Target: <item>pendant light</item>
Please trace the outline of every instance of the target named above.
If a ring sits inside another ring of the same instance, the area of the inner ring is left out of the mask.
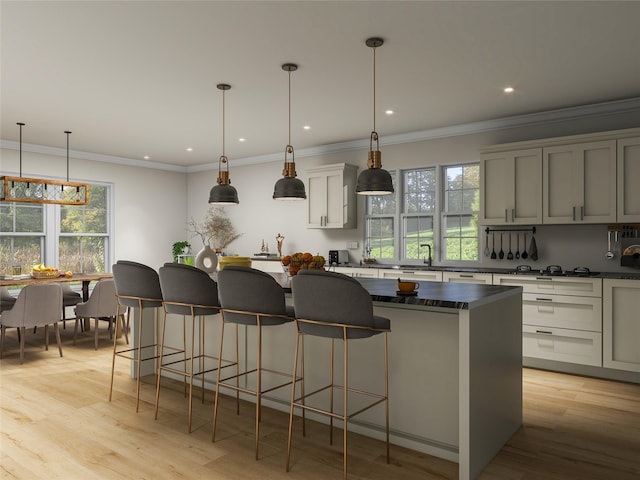
[[[291,72],[296,71],[298,67],[296,64],[288,63],[282,65],[282,69],[289,73],[289,130],[288,143],[285,149],[284,168],[282,173],[283,177],[276,182],[274,190],[273,199],[278,200],[301,200],[306,199],[306,196],[304,184],[301,180],[296,178],[297,174],[295,168],[295,155],[293,147],[291,144]],[[291,154],[291,161],[288,161],[287,156]]]
[[[26,124],[19,122],[20,132],[19,177],[7,176],[0,177],[0,201],[13,202],[71,205],[86,205],[89,201],[89,184],[69,181],[69,131],[64,132],[67,136],[67,151],[66,155],[67,169],[66,181],[61,181],[28,177],[22,177],[22,127]]]
[[[373,130],[370,136],[370,145],[367,164],[368,168],[360,173],[357,180],[356,193],[363,195],[384,195],[393,193],[394,191],[392,179],[390,173],[382,168],[381,155],[379,148],[378,135],[375,122],[376,118],[376,48],[383,45],[384,41],[380,38],[374,37],[366,40],[366,45],[373,49]],[[372,148],[375,142],[375,150]]]
[[[219,205],[239,204],[237,190],[230,183],[228,159],[225,154],[225,92],[231,88],[229,84],[218,84],[217,88],[222,91],[223,104],[222,113],[222,155],[219,160],[219,166],[217,184],[210,191],[209,203]],[[226,166],[226,170],[222,169]]]

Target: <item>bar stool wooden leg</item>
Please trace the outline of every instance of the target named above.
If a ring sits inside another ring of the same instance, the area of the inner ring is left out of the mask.
[[[222,316],[222,320],[220,342],[218,361],[218,367],[216,375],[217,377],[216,384],[216,388],[214,400],[214,411],[213,415],[212,436],[212,442],[215,442],[215,438],[217,421],[217,417],[219,397],[219,386],[221,374],[222,364],[222,356],[224,333],[225,325],[224,316]],[[237,328],[236,330],[236,338],[237,336]],[[237,349],[236,351],[236,358],[237,356]]]
[[[286,472],[289,472],[292,440],[292,429],[294,410],[295,392],[297,371],[298,353],[300,340],[302,336],[296,327],[296,342],[294,350],[294,355],[293,370],[290,403],[290,411],[288,429],[287,451],[286,464]],[[304,398],[304,393],[302,395]]]
[[[160,362],[157,373],[156,384],[156,391],[155,406],[154,417],[157,421],[158,416],[159,406],[159,395],[161,383],[161,374],[160,369],[162,365],[162,361],[164,349],[165,331],[166,325],[166,321],[163,325],[161,336],[160,353]],[[163,308],[164,314],[166,318],[166,309]]]
[[[346,328],[343,328],[343,342],[344,346],[343,357],[344,384],[343,391],[343,474],[344,480],[347,480],[347,461],[348,457],[347,452],[347,438],[348,430],[347,426],[348,412],[348,344]]]

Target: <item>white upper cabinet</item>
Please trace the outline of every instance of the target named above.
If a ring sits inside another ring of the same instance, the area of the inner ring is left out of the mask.
[[[543,224],[598,223],[616,222],[616,140],[605,141],[556,146],[543,148]]]
[[[631,222],[640,222],[640,137],[617,140],[617,221],[622,223]]]
[[[529,225],[542,223],[542,148],[527,149],[480,155],[480,170],[482,186],[481,191],[481,223],[485,225],[501,225],[522,224]]]
[[[356,195],[355,191],[357,166],[342,163],[323,166],[307,170],[308,187],[307,194],[307,228],[333,229],[350,228],[356,228],[357,224],[356,211]]]

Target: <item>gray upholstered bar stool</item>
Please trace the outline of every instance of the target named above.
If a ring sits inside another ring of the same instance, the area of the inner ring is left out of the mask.
[[[184,264],[172,263],[166,263],[159,271],[160,284],[162,290],[165,319],[163,326],[160,345],[160,359],[157,377],[155,415],[156,420],[158,415],[161,378],[164,371],[183,376],[189,380],[188,432],[192,431],[192,412],[193,378],[199,375],[201,379],[202,400],[204,404],[205,374],[216,370],[218,358],[211,355],[207,355],[205,349],[205,317],[219,314],[220,307],[216,282],[205,272],[195,267]],[[168,314],[182,315],[183,348],[185,353],[181,359],[172,358],[165,361],[163,357]],[[187,315],[191,317],[190,349],[187,350],[185,319]],[[196,319],[200,322],[199,342],[195,342]],[[207,369],[206,362],[207,358],[215,361],[215,367]],[[196,344],[199,344],[199,349],[196,353]]]
[[[138,308],[140,320],[139,325],[137,346],[118,350],[117,345],[117,339],[114,335],[114,342],[109,399],[110,402],[112,398],[115,363],[115,358],[119,357],[134,361],[137,365],[136,372],[136,413],[139,409],[141,366],[142,362],[149,361],[154,361],[154,372],[156,372],[155,362],[158,358],[158,346],[159,319],[158,310],[163,302],[158,273],[150,267],[140,263],[129,261],[118,261],[113,267],[113,271],[116,293],[115,297],[119,305],[127,307],[127,326],[130,321],[131,309]],[[143,346],[142,341],[145,320],[143,311],[148,308],[154,308],[154,324],[149,326],[155,327],[154,334],[154,343]],[[178,354],[184,351],[171,348],[170,354]],[[148,353],[149,349],[153,351],[150,356],[142,357],[143,351]]]
[[[304,345],[305,336],[327,337],[330,341],[330,361],[329,384],[306,394],[303,389],[299,398],[295,397],[295,383],[292,386],[288,438],[286,470],[289,470],[292,439],[292,426],[295,407],[330,416],[330,440],[332,444],[333,418],[343,421],[343,476],[347,479],[347,424],[350,419],[376,405],[384,402],[385,408],[386,436],[386,457],[389,464],[389,432],[387,335],[390,331],[390,322],[387,318],[374,316],[371,297],[364,287],[355,279],[338,273],[312,270],[301,270],[292,280],[292,291],[296,315],[296,326],[297,332],[293,376],[297,378],[297,364],[300,344]],[[364,339],[383,333],[384,356],[384,394],[363,391],[349,386],[348,379],[348,344],[350,340]],[[343,342],[343,385],[337,385],[334,380],[334,342],[337,338]],[[310,406],[307,402],[307,398],[329,389],[330,398],[328,410]],[[348,394],[369,396],[374,399],[362,408],[349,412]],[[334,393],[335,389],[342,390],[342,413],[334,413]],[[304,346],[302,346],[302,355],[304,361]]]
[[[253,268],[234,266],[226,266],[218,275],[218,288],[221,307],[222,328],[221,332],[213,424],[213,442],[215,438],[220,387],[236,390],[236,407],[239,414],[239,392],[255,395],[255,456],[257,461],[259,450],[259,427],[261,416],[261,405],[262,395],[291,384],[290,374],[263,368],[263,356],[262,343],[263,327],[273,327],[294,321],[294,309],[286,306],[284,290],[271,275]],[[256,364],[255,369],[245,365],[241,372],[236,365],[236,375],[221,377],[222,356],[225,326],[228,324],[235,324],[236,342],[236,363],[238,359],[238,325],[257,327]],[[286,381],[275,385],[263,386],[263,372],[286,377]],[[255,388],[244,387],[239,384],[239,377],[247,378],[255,373]]]
[[[99,330],[98,328],[99,320],[105,320],[109,322],[109,332],[111,340],[114,331],[113,324],[119,319],[124,319],[126,307],[120,305],[116,300],[115,280],[111,279],[104,279],[97,282],[89,298],[86,302],[78,303],[75,308],[75,320],[73,344],[75,345],[79,324],[83,319],[95,318],[94,347],[96,351],[98,347]],[[129,343],[126,328],[123,328],[127,344]],[[121,324],[125,325],[124,320]]]

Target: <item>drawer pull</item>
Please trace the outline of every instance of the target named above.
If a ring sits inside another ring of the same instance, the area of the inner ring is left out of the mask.
[[[536,301],[553,302],[553,299],[549,298],[540,298],[536,297]]]
[[[554,333],[550,331],[536,330],[536,333],[543,334],[551,335]]]
[[[536,277],[536,280],[544,281],[548,281],[549,282],[553,281],[553,279],[549,277]]]
[[[472,274],[460,274],[459,277],[462,278],[474,278]]]

